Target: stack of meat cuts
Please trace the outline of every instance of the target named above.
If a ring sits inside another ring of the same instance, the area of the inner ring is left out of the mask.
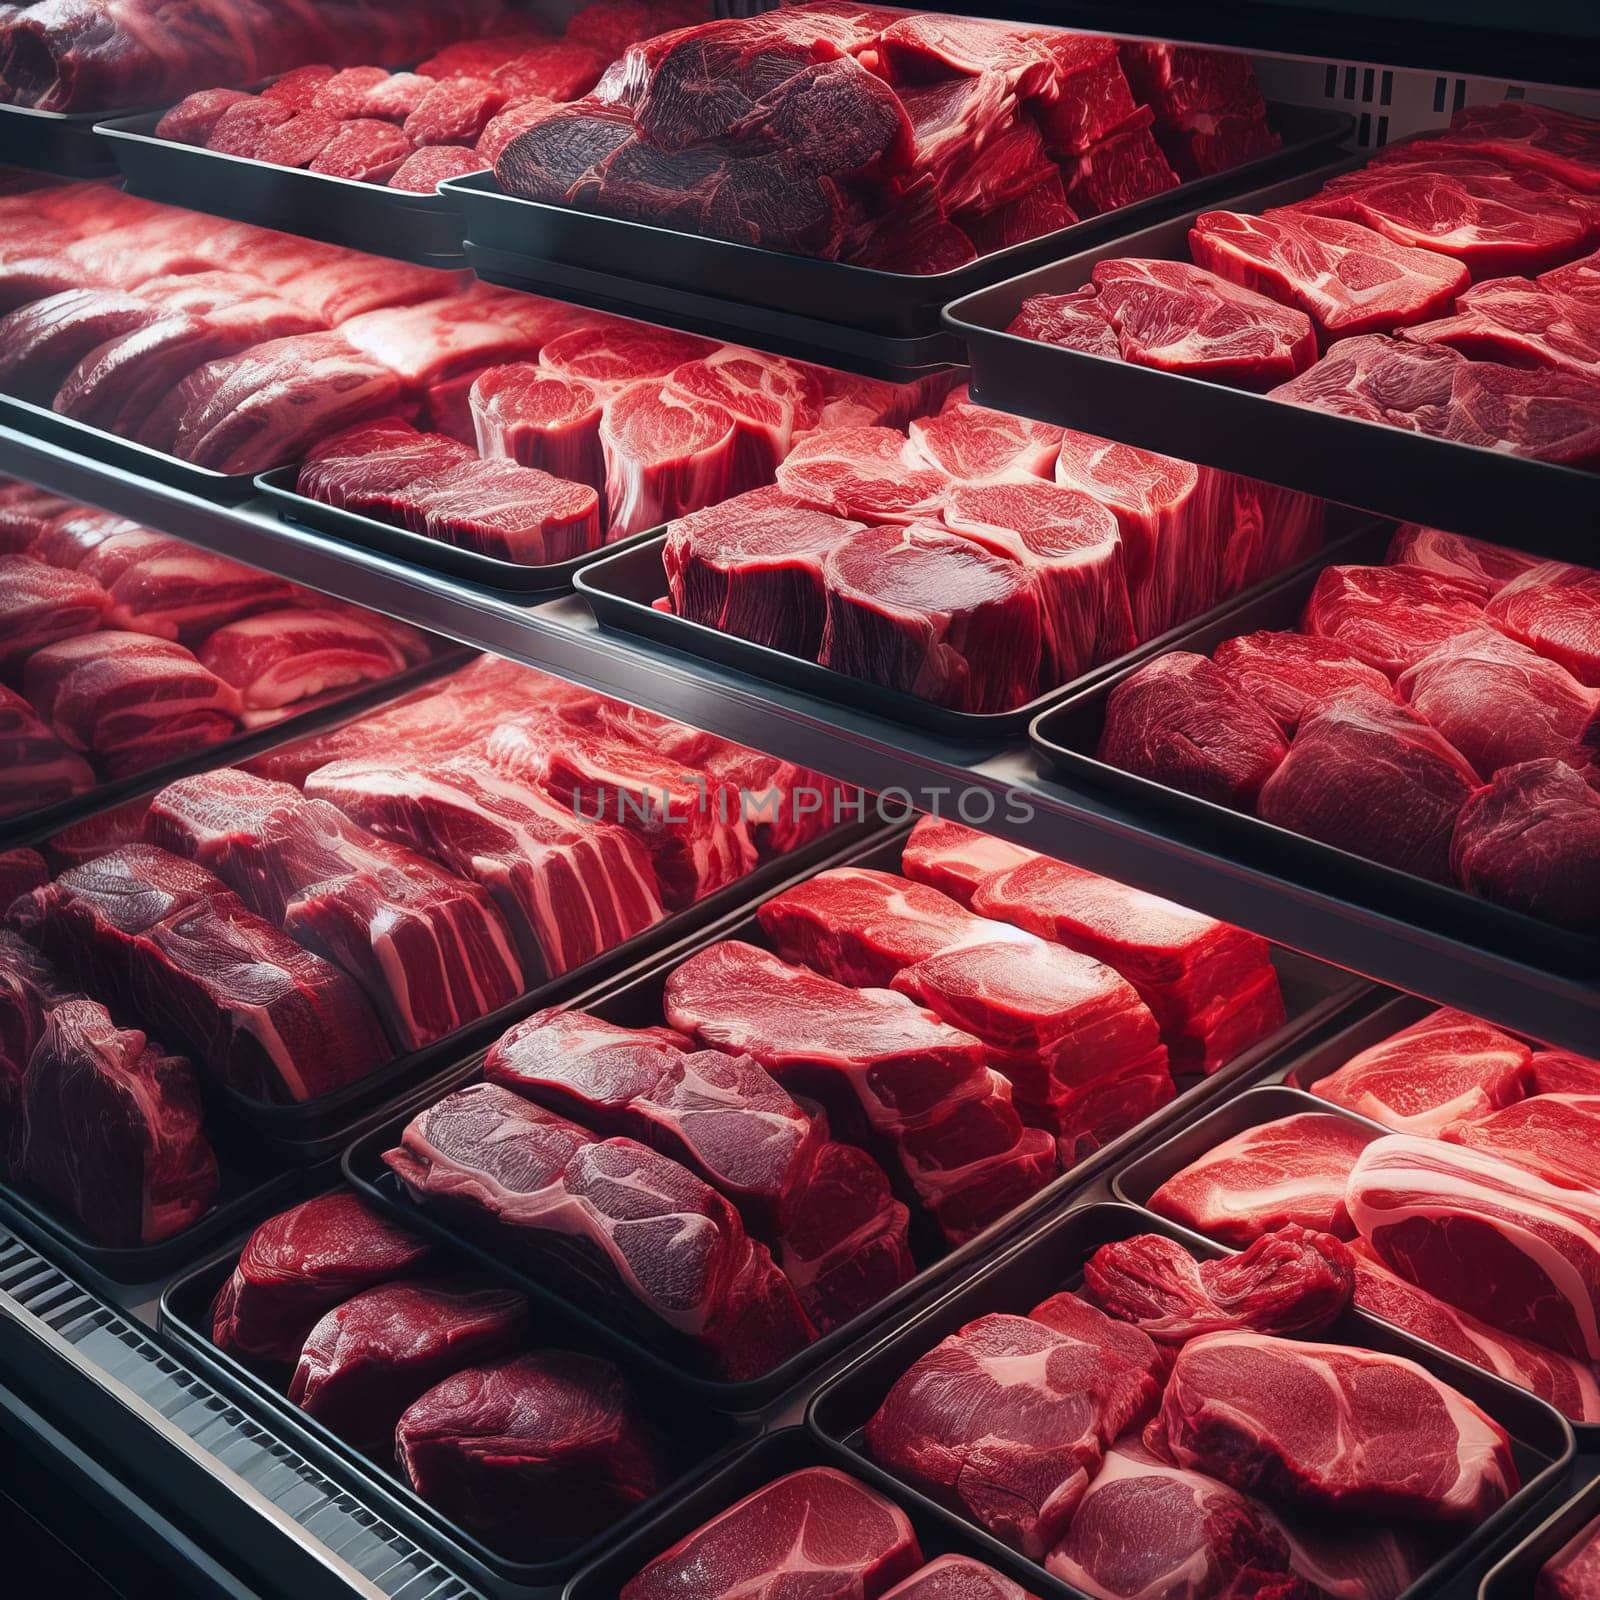
[[[945,273],[983,255],[1166,191],[1178,183],[1153,124],[1185,173],[1213,172],[1276,149],[1247,58],[1200,51],[1123,53],[1111,38],[944,16],[910,14],[824,2],[696,25],[631,45],[584,100],[547,108],[500,150],[494,169],[505,192],[744,244],[905,273]],[[1197,72],[1208,86],[1192,93]]]
[[[0,745],[0,815],[19,815],[92,790],[98,781],[138,774],[288,717],[422,663],[432,648],[414,629],[296,589],[283,581],[182,541],[19,484],[0,483]]]
[[[673,609],[687,619],[964,712],[991,713],[1013,709],[1311,553],[1322,540],[1322,502],[1245,479],[983,408],[957,388],[936,414],[912,420],[908,432],[885,425],[834,428],[804,436],[776,469],[776,487],[750,492],[671,524],[662,553]]]
[[[1335,1594],[1397,1600],[1462,1533],[1507,1502],[1520,1485],[1509,1436],[1496,1420],[1417,1361],[1347,1343],[1311,1343],[1348,1305],[1353,1277],[1349,1251],[1334,1237],[1298,1230],[1233,1260],[1196,1262],[1187,1248],[1160,1234],[1116,1238],[1085,1262],[1083,1290],[1055,1293],[1028,1311],[994,1310],[955,1329],[906,1368],[864,1427],[863,1448],[884,1470],[1035,1561],[1075,1591],[1111,1600],[1129,1596],[1232,1595],[1304,1600]]]
[[[1600,577],[1594,570],[1411,526],[1398,531],[1384,567],[1334,566],[1321,572],[1296,631],[1263,631],[1227,640],[1209,658],[1177,651],[1141,667],[1111,692],[1099,746],[1100,758],[1153,781],[1241,809],[1339,848],[1583,932],[1600,926]]]
[[[313,55],[314,65],[297,66],[254,94],[231,88],[204,88],[190,95],[161,118],[156,136],[279,165],[431,195],[440,180],[488,168],[508,140],[556,103],[574,100],[592,89],[619,50],[656,26],[651,12],[629,0],[593,0],[574,16],[564,38],[535,29],[509,32],[455,42],[409,71],[391,73],[382,66],[342,65],[342,71]],[[697,0],[677,0],[667,11],[684,25],[703,19]]]
[[[212,1307],[211,1337],[221,1349],[248,1359],[314,1421],[377,1463],[448,1517],[508,1557],[540,1560],[606,1529],[664,1487],[671,1452],[623,1373],[603,1357],[530,1345],[529,1309],[521,1296],[453,1269],[417,1238],[370,1211],[348,1190],[335,1190],[267,1220],[252,1233]]]
[[[1544,1398],[1579,1423],[1600,1422],[1600,1348],[1593,1336],[1600,1269],[1600,1063],[1562,1052],[1545,1052],[1468,1014],[1440,1009],[1374,1044],[1306,1086],[1337,1110],[1300,1114],[1248,1127],[1167,1179],[1147,1202],[1154,1211],[1225,1244],[1263,1249],[1301,1226],[1350,1240],[1357,1306]]]
[[[1600,235],[1600,123],[1526,101],[1463,108],[1445,131],[1380,149],[1366,167],[1337,176],[1307,199],[1255,215],[1222,210],[1200,214],[1188,236],[1191,260],[1117,260],[1099,263],[1085,287],[1027,299],[1009,331],[1069,348],[1272,394],[1280,399],[1458,442],[1580,467],[1600,466],[1600,299],[1594,253]],[[1165,68],[1177,98],[1217,74],[1180,72],[1177,47],[1128,45]],[[1226,117],[1192,130],[1228,138]]]

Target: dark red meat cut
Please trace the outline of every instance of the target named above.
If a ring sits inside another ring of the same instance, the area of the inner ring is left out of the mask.
[[[1096,286],[1091,283],[1069,293],[1034,295],[1026,298],[1006,332],[1106,358],[1121,359],[1121,348],[1116,331]]]
[[[1411,523],[1400,526],[1393,537],[1386,558],[1389,565],[1414,567],[1478,586],[1488,598],[1513,579],[1542,563],[1539,557],[1504,546]]]
[[[68,995],[50,963],[33,946],[9,930],[0,928],[0,1181],[13,1182],[22,1175],[21,1159],[25,1130],[22,1108],[22,1085],[32,1052],[43,1032],[48,1010]],[[26,884],[18,892],[26,892]]]
[[[620,1600],[675,1600],[708,1582],[716,1593],[776,1597],[799,1582],[825,1600],[882,1595],[921,1564],[921,1552],[911,1522],[894,1503],[836,1468],[811,1467],[786,1475],[759,1488],[690,1533],[623,1585]]]
[[[527,565],[541,565],[564,561],[598,547],[601,541],[601,500],[593,487],[510,461],[470,458],[415,479],[391,496],[399,520],[415,532],[498,560]]]
[[[1249,162],[1261,160],[1281,148],[1282,137],[1272,128],[1264,110],[1253,114],[1201,111],[1159,122],[1155,130],[1157,142],[1177,175],[1186,181],[1212,176]]]
[[[1128,118],[1079,155],[1063,163],[1062,174],[1070,207],[1081,217],[1092,217],[1163,193],[1177,186],[1180,180],[1167,161],[1153,132],[1150,108],[1140,105]]]
[[[22,893],[41,886],[49,880],[50,872],[44,858],[37,851],[27,847],[18,847],[0,853],[0,906],[7,906]]]
[[[1593,119],[1521,99],[1471,104],[1455,112],[1446,131],[1387,148],[1373,159],[1431,164],[1436,159],[1461,153],[1482,154],[1507,167],[1536,170],[1580,190],[1600,190],[1600,134]]]
[[[1467,356],[1519,367],[1546,367],[1588,379],[1600,363],[1600,305],[1564,294],[1526,278],[1500,278],[1477,283],[1456,298],[1454,314],[1404,328],[1402,337],[1418,342],[1449,345]]]
[[[154,132],[157,138],[199,146],[206,145],[221,116],[231,105],[252,98],[246,91],[226,88],[196,90],[165,112],[156,125]]]
[[[1600,928],[1600,900],[1597,896],[1597,871],[1600,867],[1600,793],[1579,773],[1560,760],[1543,759],[1506,767],[1467,800],[1459,815],[1450,847],[1450,866],[1462,886],[1494,902],[1580,932],[1592,933]]]
[[[1496,628],[1562,665],[1582,684],[1600,688],[1600,571],[1557,561],[1536,565],[1501,587],[1489,602],[1484,615]]]
[[[1260,631],[1227,639],[1215,649],[1211,660],[1239,692],[1274,718],[1287,738],[1291,738],[1302,718],[1342,692],[1358,688],[1388,697],[1394,693],[1388,679],[1350,646],[1338,640],[1286,631]]]
[[[914,450],[930,464],[941,469],[958,482],[975,483],[1002,480],[1048,480],[1052,474],[1063,432],[1061,428],[970,403],[964,388],[952,393],[938,414],[911,422],[909,434]]]
[[[469,446],[439,433],[420,433],[408,422],[392,417],[343,430],[313,446],[295,481],[298,492],[348,510],[375,514],[387,520],[401,520],[412,483],[474,459]]]
[[[1120,61],[1137,98],[1159,107],[1166,118],[1206,110],[1248,113],[1259,105],[1260,95],[1249,56],[1238,51],[1207,49],[1192,45],[1126,39],[1119,42]]]
[[[622,1372],[607,1360],[574,1351],[537,1351],[458,1372],[424,1393],[400,1417],[395,1434],[397,1462],[422,1498],[502,1552],[528,1559],[600,1533],[660,1490],[664,1482],[663,1449]]]
[[[735,346],[725,346],[700,359],[683,363],[670,373],[670,384],[683,394],[718,405],[733,415],[736,427],[736,478],[765,484],[790,451],[797,433],[817,426],[822,406],[822,383],[815,370],[784,358],[762,354]]]
[[[33,652],[43,647],[97,630],[102,624],[111,599],[97,581],[69,570],[52,567],[28,555],[0,555],[0,626],[4,636],[0,646],[0,677],[14,678]]]
[[[0,683],[0,816],[11,816],[53,805],[94,788],[96,778],[85,759],[68,749],[30,703],[20,695]]]
[[[471,385],[470,404],[480,453],[487,457],[504,457],[524,466],[539,468],[559,478],[603,488],[605,467],[600,441],[601,401],[597,391],[581,379],[556,376],[533,364],[515,363],[488,369]]]
[[[307,1335],[324,1313],[362,1291],[416,1271],[429,1260],[430,1245],[372,1209],[349,1190],[339,1189],[302,1203],[263,1222],[249,1236],[232,1275],[219,1292],[212,1309],[212,1339],[221,1348],[252,1358],[285,1363],[297,1361]]]
[[[325,1314],[308,1333],[288,1390],[288,1398],[348,1444],[383,1460],[392,1452],[400,1416],[427,1391],[462,1368],[490,1362],[510,1353],[522,1339],[528,1319],[527,1301],[513,1291],[458,1278],[385,1284],[365,1289]]]
[[[210,1208],[220,1187],[216,1160],[203,1130],[199,1091],[188,1061],[170,1055],[139,1030],[117,1027],[105,1007],[90,999],[68,998],[50,1008],[19,1088],[23,1131],[19,1162],[24,1177],[99,1244],[121,1249],[156,1243],[188,1228]]]
[[[1081,154],[1128,120],[1137,110],[1133,93],[1119,61],[1116,42],[1102,36],[1049,31],[1033,37],[1049,54],[1055,69],[1057,94],[1048,94],[1036,105],[1050,150],[1057,155]]]
[[[1360,1154],[1376,1135],[1343,1116],[1329,1113],[1302,1113],[1246,1129],[1220,1144],[1166,1180],[1148,1200],[1151,1210],[1222,1243],[1242,1248],[1288,1223],[1348,1240],[1356,1234],[1344,1201],[1347,1181]]]
[[[1250,809],[1263,787],[1281,767],[1289,750],[1278,724],[1209,659],[1189,652],[1171,652],[1133,673],[1113,690],[1106,704],[1105,723],[1097,749],[1097,758],[1149,780],[1225,805]]]
[[[1303,632],[1342,643],[1393,680],[1452,637],[1481,628],[1484,618],[1482,591],[1468,582],[1408,567],[1331,566],[1319,575],[1300,621]]]
[[[1600,1061],[1571,1052],[1538,1050],[1534,1052],[1531,1063],[1530,1093],[1535,1095],[1552,1094],[1600,1094]]]
[[[731,1204],[679,1164],[626,1137],[599,1138],[496,1084],[480,1083],[456,1091],[414,1118],[386,1160],[418,1203],[441,1212],[540,1272],[548,1283],[689,1356],[731,1382],[759,1376],[804,1347],[813,1336],[799,1303],[762,1244],[751,1241]]]

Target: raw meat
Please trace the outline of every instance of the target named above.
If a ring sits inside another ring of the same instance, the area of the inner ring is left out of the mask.
[[[9,921],[57,962],[94,983],[130,1019],[158,1021],[164,1032],[181,1039],[198,1067],[242,1096],[279,1103],[306,1101],[358,1080],[389,1060],[392,1055],[364,998],[349,978],[252,913],[210,873],[154,847],[135,844],[63,873],[52,884],[12,906]]]
[[[1506,1431],[1476,1405],[1411,1360],[1352,1347],[1284,1340],[1250,1332],[1223,1332],[1194,1339],[1180,1350],[1149,1437],[1152,1447],[1180,1466],[1209,1473],[1245,1492],[1261,1492],[1275,1502],[1350,1515],[1473,1525],[1505,1503],[1520,1485]]]
[[[432,195],[442,181],[484,170],[490,164],[486,157],[466,146],[450,144],[424,146],[411,154],[389,179],[389,188]]]
[[[1146,1364],[1129,1359],[1110,1342],[1073,1337],[1031,1318],[991,1313],[965,1325],[915,1362],[897,1381],[865,1428],[866,1451],[882,1466],[1037,1560],[1064,1534],[1105,1450],[1121,1432],[1149,1415],[1159,1392],[1159,1356],[1151,1344]]]
[[[119,533],[141,531],[140,525],[123,518],[85,508],[73,508],[51,519],[34,538],[26,553],[55,567],[75,569],[85,557],[103,541]]]
[[[1258,391],[1270,389],[1307,369],[1317,358],[1316,334],[1307,314],[1197,266],[1180,261],[1121,259],[1096,265],[1092,276],[1103,309],[1118,334],[1122,358],[1136,364]]]
[[[1600,1062],[1571,1052],[1535,1050],[1530,1064],[1531,1078],[1530,1094],[1600,1094]]]
[[[1339,1069],[1309,1085],[1313,1094],[1400,1132],[1436,1137],[1457,1121],[1474,1121],[1520,1099],[1525,1091],[1532,1053],[1530,1047],[1464,1012],[1443,1009],[1434,1012],[1354,1056]]]
[[[188,1061],[167,1054],[139,1030],[118,1028],[105,1008],[89,998],[68,998],[50,1008],[20,1086],[22,1129],[20,1165],[23,1176],[98,1244],[121,1249],[153,1244],[183,1231],[210,1209],[218,1190],[217,1163],[203,1131],[199,1093]]]
[[[555,375],[588,383],[604,398],[643,378],[665,379],[681,365],[711,356],[718,348],[712,341],[684,332],[619,319],[593,317],[551,339],[539,350],[539,364]]]
[[[520,297],[484,283],[466,290],[416,305],[383,308],[341,322],[340,334],[360,352],[392,370],[411,389],[425,389],[496,362],[529,359],[538,349],[543,320],[538,299],[522,306]]]
[[[1495,1157],[1441,1140],[1389,1134],[1368,1146],[1349,1175],[1348,1212],[1362,1236],[1382,1263],[1441,1299],[1498,1327],[1591,1362],[1600,1361],[1600,1204],[1592,1194],[1558,1186]]]
[[[1187,181],[1212,176],[1243,164],[1261,160],[1281,149],[1281,136],[1270,126],[1264,108],[1258,115],[1201,111],[1158,123],[1155,131],[1157,141],[1177,176]]]
[[[1287,740],[1291,739],[1302,718],[1345,691],[1359,689],[1389,697],[1393,692],[1388,679],[1345,642],[1287,631],[1260,631],[1227,639],[1213,651],[1212,663],[1243,697],[1275,719]]]
[[[494,1083],[479,1083],[456,1091],[415,1117],[386,1159],[415,1201],[457,1221],[539,1273],[543,1281],[677,1349],[729,1382],[760,1376],[805,1346],[813,1335],[793,1292],[762,1245],[751,1241],[731,1204],[677,1163],[627,1138],[599,1138]]]
[[[1062,176],[1068,202],[1078,216],[1089,217],[1154,197],[1178,186],[1179,179],[1167,161],[1153,132],[1150,108],[1140,105],[1120,124],[1078,156],[1062,163]]]
[[[502,1552],[527,1559],[604,1531],[663,1488],[662,1448],[624,1375],[608,1360],[574,1352],[548,1349],[457,1372],[422,1395],[400,1417],[395,1434],[395,1455],[409,1483],[425,1500]]]
[[[212,1339],[222,1349],[259,1360],[293,1364],[297,1360],[308,1334],[324,1313],[362,1291],[412,1273],[428,1263],[432,1247],[369,1207],[351,1191],[341,1188],[302,1203],[261,1223],[249,1236],[231,1276],[219,1292],[212,1308]]]
[[[0,852],[0,907],[7,906],[21,894],[43,885],[49,880],[50,872],[44,858],[35,850],[24,846]]]
[[[402,493],[418,480],[426,480],[474,458],[470,445],[437,433],[421,433],[402,419],[391,417],[345,430],[315,444],[295,479],[297,492],[348,510],[375,514],[387,520],[404,522],[408,499]]]
[[[688,620],[814,661],[821,647],[826,607],[822,561],[846,536],[864,531],[865,525],[801,507],[784,490],[770,487],[754,490],[676,520],[669,526],[662,555],[674,612]]]
[[[802,439],[776,471],[776,484],[801,502],[843,517],[855,517],[875,523],[914,522],[937,514],[951,483],[944,470],[929,465],[916,453],[906,436],[893,426],[833,427],[824,426]]]
[[[200,146],[206,145],[224,111],[234,104],[253,98],[246,91],[226,88],[196,90],[166,111],[156,125],[154,132],[156,138]]]
[[[320,92],[336,75],[336,69],[326,62],[297,67],[275,78],[261,90],[262,96],[290,105],[295,111],[304,111],[312,105]]]
[[[1585,934],[1600,930],[1599,880],[1600,864],[1600,793],[1577,771],[1560,760],[1543,759],[1503,768],[1488,785],[1476,791],[1460,810],[1450,847],[1450,868],[1463,887],[1495,903]]]
[[[161,313],[148,301],[118,290],[75,288],[32,301],[0,318],[0,390],[46,407],[76,364],[94,348],[154,322]]]
[[[1591,379],[1600,361],[1600,307],[1524,278],[1501,278],[1478,283],[1456,298],[1454,314],[1405,328],[1403,337],[1423,343],[1448,345],[1470,357],[1499,362],[1518,367],[1546,367]]]
[[[609,400],[601,422],[600,437],[606,464],[606,517],[611,538],[620,538],[650,528],[758,484],[741,478],[735,417],[722,406],[683,394],[668,383],[647,379],[627,386]]]
[[[1537,565],[1502,586],[1489,602],[1484,614],[1495,627],[1567,668],[1580,683],[1600,688],[1600,571],[1555,561]]]
[[[1248,810],[1287,757],[1289,748],[1277,723],[1207,657],[1175,650],[1140,668],[1111,691],[1096,758],[1148,780],[1221,804]]]
[[[910,445],[926,462],[959,483],[983,483],[1001,480],[1048,480],[1052,475],[1062,436],[1061,428],[951,398],[937,415],[912,421],[909,430]]]
[[[476,1286],[463,1278],[383,1285],[363,1290],[324,1315],[308,1334],[287,1393],[290,1400],[352,1447],[383,1459],[392,1451],[399,1418],[421,1395],[463,1367],[492,1361],[513,1351],[525,1332],[528,1308],[523,1297],[508,1289]]]
[[[1045,1559],[1046,1570],[1078,1591],[1106,1600],[1128,1597],[1269,1597],[1273,1600],[1310,1600],[1311,1591],[1293,1580],[1287,1543],[1265,1508],[1215,1478],[1161,1461],[1132,1436],[1107,1451],[1064,1536]]]
[[[1339,849],[1435,882],[1451,882],[1450,841],[1460,812],[1480,780],[1464,759],[1438,732],[1409,709],[1359,689],[1338,696],[1303,720],[1283,761],[1259,792],[1258,812],[1262,819]]]
[[[726,1600],[774,1600],[801,1584],[822,1599],[881,1596],[921,1564],[922,1556],[912,1524],[898,1506],[836,1468],[811,1466],[762,1486],[695,1530],[650,1563],[623,1586],[619,1600],[679,1600],[709,1582]]]
[[[441,81],[425,94],[403,123],[403,134],[416,146],[471,145],[480,136],[490,119],[507,105],[508,97],[505,87],[490,80],[470,77],[459,77]]]
[[[1590,1095],[1540,1094],[1478,1119],[1461,1121],[1444,1131],[1447,1140],[1488,1153],[1529,1170],[1556,1184],[1592,1191],[1600,1188],[1600,1160],[1597,1156],[1597,1137],[1600,1133],[1600,1097]]]
[[[508,458],[523,466],[539,468],[555,476],[599,489],[604,487],[604,462],[600,442],[601,402],[596,390],[580,379],[555,376],[532,364],[516,363],[491,368],[480,375],[471,387],[470,404],[480,453],[487,458]]]
[[[1136,645],[1124,548],[1118,522],[1111,510],[1090,495],[1049,482],[956,483],[949,492],[943,515],[945,526],[1032,573],[1040,600],[1042,631],[1041,689],[1069,683],[1087,669],[1118,657]]]
[[[736,433],[733,475],[740,484],[765,485],[789,453],[797,434],[817,425],[822,405],[822,385],[814,370],[783,358],[726,345],[699,360],[685,362],[670,373],[670,385],[682,394],[722,407],[734,418]]]
[[[1600,1522],[1591,1521],[1542,1566],[1537,1581],[1536,1600],[1591,1600],[1600,1581]]]
[[[141,797],[97,813],[52,835],[47,843],[52,857],[62,867],[81,865],[123,845],[144,841],[144,823],[149,803],[147,798]]]
[[[1593,119],[1528,101],[1508,100],[1467,105],[1454,113],[1447,132],[1426,142],[1435,150],[1482,152],[1507,165],[1538,170],[1581,190],[1600,190],[1600,134]]]
[[[346,180],[384,184],[397,173],[411,153],[413,146],[407,135],[391,123],[371,117],[353,117],[339,123],[338,130],[321,151],[307,163],[311,172]]]
[[[0,554],[27,554],[62,518],[71,516],[82,510],[71,502],[23,482],[0,478]]]
[[[1397,529],[1386,557],[1389,566],[1414,567],[1480,587],[1486,600],[1513,579],[1540,564],[1540,558],[1519,550],[1411,523]]]
[[[522,467],[509,460],[468,460],[417,479],[392,497],[401,522],[414,532],[503,561],[533,566],[563,561],[597,548],[601,541],[600,501],[597,492],[588,485],[565,481],[539,469]]]
[[[48,807],[93,789],[96,779],[86,760],[68,749],[26,699],[0,683],[0,816],[13,816]]]
[[[939,1557],[884,1594],[883,1600],[1036,1600],[1033,1596],[1012,1580],[967,1556],[945,1555]]]
[[[113,777],[137,773],[232,738],[238,727],[239,701],[234,690],[201,665],[183,644],[138,633],[107,631],[64,640],[33,653],[25,670],[25,692],[67,746],[96,754]]]
[[[1084,1264],[1084,1288],[1111,1315],[1134,1324],[1159,1344],[1177,1346],[1205,1333],[1246,1329],[1269,1334],[1313,1334],[1330,1326],[1348,1306],[1356,1280],[1349,1249],[1334,1236],[1290,1224],[1257,1237],[1239,1256],[1199,1261],[1184,1246],[1160,1234],[1139,1235],[1104,1245]]]
[[[0,673],[0,678],[15,678],[27,659],[39,648],[101,628],[111,601],[99,583],[67,569],[55,568],[24,554],[0,556]]]
[[[1470,281],[1466,266],[1432,251],[1406,247],[1359,223],[1280,208],[1258,216],[1217,210],[1199,215],[1188,236],[1189,249],[1196,263],[1219,276],[1302,311],[1312,319],[1322,347],[1342,337],[1389,332],[1445,314]]]
[[[902,996],[882,989],[852,990],[746,944],[730,941],[714,945],[680,965],[667,979],[663,1004],[667,1022],[709,1047],[753,1055],[791,1093],[820,1100],[840,1134],[879,1149],[889,1170],[902,1176],[951,1241],[963,1240],[1025,1200],[1049,1180],[1055,1168],[1053,1140],[1041,1130],[1024,1130],[1008,1101],[1008,1084],[988,1069],[983,1045]]]
[[[963,905],[971,906],[975,891],[984,880],[1034,858],[1034,852],[950,819],[926,814],[919,818],[901,853],[904,874],[940,890]]]
[[[1037,589],[1026,570],[930,523],[880,526],[849,535],[831,548],[823,561],[827,617],[817,659],[823,666],[964,712],[988,715],[1025,703],[1038,688],[1042,625]]]
[[[22,1087],[29,1060],[42,1033],[49,1008],[68,996],[49,962],[31,945],[6,929],[0,928],[0,1181],[13,1182],[22,1176],[22,1151],[25,1129],[22,1107]]]
[[[355,822],[388,839],[411,846],[487,889],[516,937],[526,979],[532,985],[578,968],[651,926],[665,915],[648,858],[635,840],[619,828],[582,821],[533,786],[507,776],[482,759],[467,758],[412,765],[385,755],[329,762],[305,780],[306,796],[328,800]]]
[[[1346,1184],[1359,1156],[1376,1135],[1340,1114],[1301,1113],[1242,1130],[1167,1179],[1148,1199],[1149,1209],[1219,1242],[1241,1248],[1289,1223],[1346,1240],[1356,1235],[1345,1201]]]
[[[1482,627],[1484,614],[1481,591],[1468,582],[1411,567],[1329,566],[1318,576],[1300,623],[1306,634],[1339,641],[1393,680],[1449,638]]]
[[[1540,274],[1535,281],[1558,292],[1593,302],[1600,298],[1600,250],[1566,264]]]
[[[354,610],[293,608],[256,614],[217,628],[200,648],[200,664],[237,691],[245,710],[271,710],[335,690],[381,681],[403,670],[408,662],[384,630],[367,623]]]
[[[1364,421],[1379,422],[1458,443],[1584,468],[1600,460],[1600,407],[1591,381],[1549,369],[1522,369],[1493,362],[1471,360],[1448,346],[1423,344],[1374,333],[1345,339],[1310,369],[1273,391],[1273,397]]]
[[[1091,283],[1069,293],[1059,294],[1040,294],[1028,297],[1005,331],[1009,333],[1089,354],[1121,360],[1121,349],[1116,330],[1109,318],[1096,286]]]
[[[1403,674],[1397,684],[1399,695],[1456,747],[1478,774],[1488,779],[1504,767],[1542,758],[1558,758],[1577,768],[1587,766],[1600,751],[1600,692],[1584,687],[1562,666],[1488,626],[1452,636]]]

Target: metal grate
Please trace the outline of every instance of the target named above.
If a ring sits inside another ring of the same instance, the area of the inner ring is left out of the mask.
[[[395,1600],[472,1600],[480,1594],[177,1360],[119,1311],[96,1298],[6,1229],[0,1227],[0,1292],[71,1346],[105,1376],[122,1385],[378,1589]]]

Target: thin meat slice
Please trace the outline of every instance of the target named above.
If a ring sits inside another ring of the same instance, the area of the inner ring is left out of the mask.
[[[403,670],[407,661],[386,633],[348,611],[295,608],[261,613],[231,623],[214,631],[199,650],[202,665],[236,690],[246,710],[274,710],[330,691],[380,681]]]
[[[1149,1198],[1150,1209],[1219,1242],[1241,1248],[1289,1223],[1347,1240],[1356,1234],[1344,1201],[1347,1180],[1363,1150],[1376,1136],[1372,1131],[1333,1113],[1301,1113],[1243,1130],[1168,1178]]]
[[[1600,688],[1600,571],[1561,562],[1546,562],[1531,568],[1500,588],[1488,603],[1484,617],[1498,629],[1565,667],[1581,684]]]
[[[0,678],[14,678],[32,654],[43,647],[100,629],[112,600],[95,579],[50,566],[28,555],[0,555]]]
[[[1304,633],[1341,642],[1393,680],[1447,639],[1482,626],[1484,620],[1483,595],[1474,585],[1439,574],[1406,567],[1330,566],[1319,575],[1300,622]]]
[[[1227,639],[1213,651],[1212,662],[1242,695],[1268,713],[1277,722],[1286,738],[1291,738],[1303,718],[1346,690],[1361,689],[1386,697],[1394,693],[1387,677],[1344,642],[1290,631],[1260,631]]]

